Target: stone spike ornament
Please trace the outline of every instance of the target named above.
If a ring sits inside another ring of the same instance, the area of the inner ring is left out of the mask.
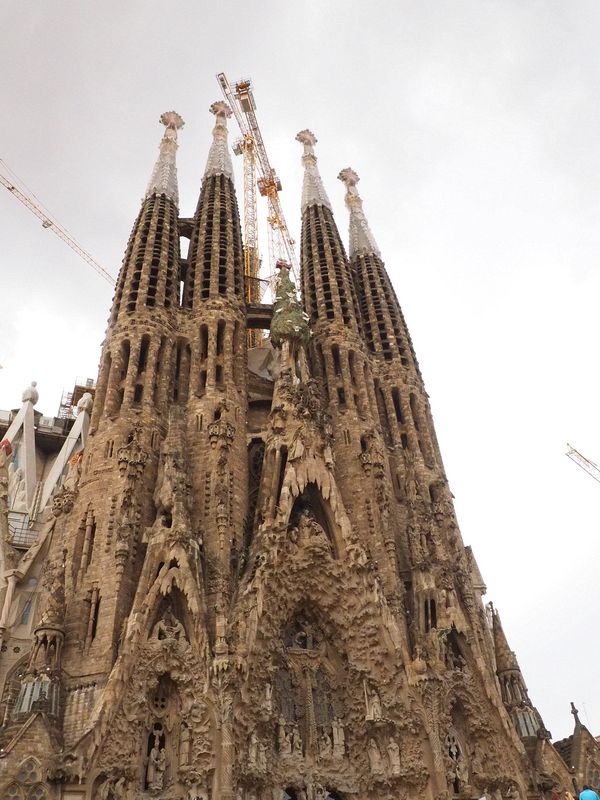
[[[358,254],[374,254],[380,258],[381,254],[369,226],[362,207],[362,200],[357,190],[356,185],[360,179],[356,172],[350,168],[344,168],[338,175],[338,179],[343,182],[346,188],[345,202],[350,215],[349,222],[349,254],[350,258]]]
[[[323,184],[320,174],[317,167],[317,159],[314,153],[314,145],[318,142],[315,136],[309,129],[304,129],[295,136],[296,140],[302,144],[304,149],[302,161],[305,170],[304,175],[302,194],[302,203],[301,208],[303,212],[309,205],[319,205],[324,206],[331,210],[331,205]]]
[[[209,111],[215,115],[215,126],[213,130],[213,141],[209,151],[207,162],[204,174],[205,179],[211,176],[222,174],[232,180],[233,178],[233,168],[228,145],[228,138],[227,119],[233,114],[228,104],[223,101],[216,101],[210,106]]]
[[[164,195],[178,205],[179,201],[178,190],[176,161],[177,141],[177,131],[184,127],[184,122],[181,116],[174,111],[162,113],[159,121],[166,129],[160,144],[160,151],[149,182],[145,196],[147,198],[153,195]]]

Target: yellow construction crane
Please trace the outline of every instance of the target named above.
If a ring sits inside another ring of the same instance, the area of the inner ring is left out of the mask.
[[[115,280],[90,254],[86,252],[66,230],[46,211],[44,211],[41,204],[34,195],[27,194],[22,183],[1,158],[0,161],[0,182],[9,192],[42,221],[42,227],[51,230],[94,269],[98,274],[112,285],[116,284]],[[20,183],[22,188],[16,184]]]
[[[234,146],[234,152],[244,155],[244,218],[245,240],[245,270],[247,277],[247,295],[250,302],[257,302],[256,297],[260,297],[258,277],[260,262],[258,251],[256,204],[256,186],[262,197],[266,197],[268,205],[269,254],[270,268],[269,283],[273,286],[278,260],[289,264],[297,281],[298,267],[293,241],[286,223],[278,194],[281,190],[281,182],[269,160],[261,131],[255,113],[256,108],[250,79],[240,80],[232,87],[224,73],[218,73],[217,78],[225,98],[232,110],[243,137]]]
[[[567,443],[568,450],[566,454],[570,459],[584,470],[597,481],[600,482],[600,467],[588,459],[569,444]]]

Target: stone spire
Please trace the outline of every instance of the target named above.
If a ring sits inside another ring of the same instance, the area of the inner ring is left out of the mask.
[[[159,121],[164,125],[166,129],[160,145],[160,152],[152,173],[145,196],[147,198],[153,195],[164,195],[178,205],[178,191],[176,161],[177,141],[177,131],[184,126],[184,122],[180,115],[173,111],[162,113]]]
[[[320,174],[317,167],[317,159],[314,153],[314,146],[318,140],[310,130],[306,129],[297,134],[295,138],[299,142],[303,144],[304,149],[302,160],[305,172],[304,177],[302,195],[302,213],[309,205],[319,205],[327,207],[331,210],[331,205],[323,184]]]
[[[228,141],[227,118],[231,116],[232,112],[229,106],[224,101],[216,101],[210,107],[210,112],[215,115],[215,126],[213,130],[213,141],[209,151],[207,162],[204,174],[205,179],[211,176],[222,174],[233,180],[233,169],[228,146]]]
[[[358,254],[372,254],[377,256],[381,255],[367,221],[362,206],[362,200],[358,193],[356,185],[360,179],[354,170],[345,167],[338,175],[338,179],[342,181],[346,187],[345,203],[349,211],[349,255],[351,259]]]

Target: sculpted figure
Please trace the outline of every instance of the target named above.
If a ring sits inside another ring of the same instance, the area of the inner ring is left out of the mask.
[[[175,640],[186,639],[185,630],[181,622],[175,618],[170,610],[166,610],[162,618],[158,620],[153,629],[151,637],[161,640],[173,639]]]
[[[336,717],[332,723],[333,745],[333,753],[334,757],[339,758],[343,757],[345,753],[345,734],[342,722],[340,718]]]
[[[388,756],[390,767],[390,772],[392,776],[396,776],[400,775],[401,766],[400,765],[400,751],[399,746],[393,737],[390,737],[387,747]]]
[[[266,683],[265,688],[265,694],[264,705],[267,711],[272,712],[272,688],[273,688],[271,683]]]
[[[456,763],[456,776],[459,780],[462,787],[467,786],[469,779],[469,773],[467,765],[465,760],[460,755]]]
[[[253,731],[250,738],[249,748],[248,755],[248,762],[251,767],[256,767],[258,762],[258,737],[255,730]]]
[[[319,738],[319,754],[321,758],[330,758],[332,754],[332,743],[331,738],[324,729]]]
[[[369,689],[365,685],[366,701],[366,720],[378,720],[382,719],[382,710],[381,701],[378,692],[374,689]]]
[[[278,720],[278,735],[277,737],[279,750],[282,752],[285,746],[286,731],[285,728],[285,718],[281,715]]]
[[[377,744],[374,738],[370,738],[367,750],[371,772],[374,775],[379,775],[383,774],[383,766],[380,752]]]
[[[297,724],[294,724],[293,729],[293,750],[296,755],[302,755],[302,742],[299,728]]]
[[[267,768],[267,763],[266,746],[263,742],[259,742],[258,747],[258,767],[261,772],[265,772]]]
[[[164,779],[164,775],[166,768],[166,754],[164,748],[161,747],[158,736],[154,737],[154,744],[149,756],[146,777],[148,788],[153,791],[160,791],[163,787]]]
[[[208,800],[208,791],[203,787],[195,784],[188,789],[186,800]]]
[[[191,734],[189,726],[184,722],[181,727],[180,740],[179,760],[180,766],[187,766],[190,760],[191,744]]]

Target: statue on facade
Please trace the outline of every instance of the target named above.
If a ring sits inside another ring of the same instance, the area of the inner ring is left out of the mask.
[[[380,752],[377,743],[374,738],[370,738],[367,749],[368,756],[371,773],[376,776],[383,774],[383,766]]]
[[[335,717],[332,724],[333,746],[333,756],[336,758],[342,758],[345,753],[345,734],[344,727],[340,718]]]
[[[371,689],[365,684],[365,691],[366,713],[365,719],[376,721],[382,719],[382,710],[381,701],[378,693],[375,689]]]
[[[183,625],[173,614],[168,608],[156,623],[152,631],[151,638],[161,640],[175,640],[186,639],[185,630]]]
[[[388,742],[387,749],[390,768],[390,774],[393,776],[399,776],[401,771],[400,758],[400,749],[398,744],[393,737],[390,737]]]
[[[300,732],[299,727],[296,722],[293,727],[292,735],[293,745],[293,751],[295,755],[302,755],[302,741]]]
[[[159,737],[155,734],[154,739],[154,743],[149,756],[146,775],[146,781],[148,788],[152,791],[158,791],[163,790],[166,766],[166,755],[165,748],[160,745]]]
[[[330,758],[332,755],[332,741],[326,730],[323,730],[319,738],[319,756],[322,758]]]

